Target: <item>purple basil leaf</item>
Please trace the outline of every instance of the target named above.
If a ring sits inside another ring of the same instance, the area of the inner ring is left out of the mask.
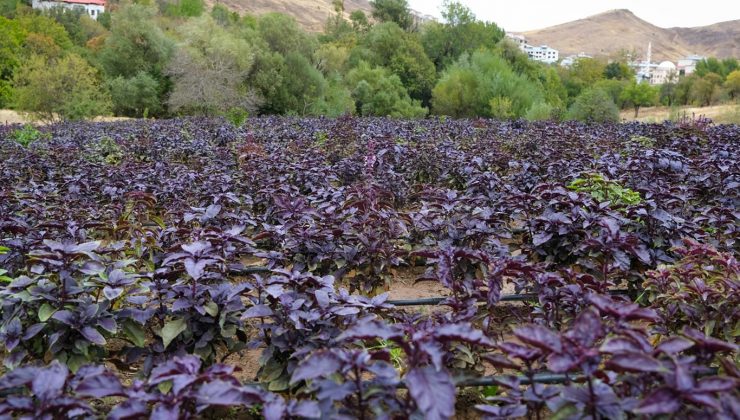
[[[110,372],[104,372],[102,373],[85,377],[75,388],[75,393],[81,396],[99,398],[114,396],[124,396],[125,390],[120,381],[115,375]]]
[[[144,401],[132,398],[130,398],[115,406],[110,412],[107,418],[110,420],[131,420],[145,418],[149,411],[148,403]]]
[[[209,406],[213,405],[224,406],[245,405],[247,401],[244,394],[241,389],[232,383],[221,380],[215,380],[202,385],[194,394],[197,403]]]
[[[672,337],[662,341],[657,347],[655,351],[664,353],[668,355],[674,355],[681,352],[686,350],[694,346],[694,342],[681,337]]]
[[[740,382],[736,379],[727,377],[723,377],[715,376],[716,377],[711,377],[700,379],[698,383],[696,388],[701,391],[706,392],[722,392],[729,391],[736,388],[740,386]]]
[[[337,341],[348,341],[360,339],[380,339],[387,340],[395,338],[399,338],[403,336],[403,334],[395,328],[380,320],[365,318],[360,320],[337,337]]]
[[[622,353],[614,356],[607,362],[607,366],[612,369],[617,371],[636,372],[660,372],[665,370],[660,361],[648,355],[641,353]]]
[[[425,367],[411,369],[407,374],[404,379],[410,394],[426,420],[438,420],[447,419],[454,415],[455,394],[456,396],[455,386],[449,373],[445,370],[437,370],[432,366],[423,366]]]
[[[66,324],[73,327],[76,321],[76,317],[74,313],[68,310],[61,310],[55,312],[51,317],[56,320]]]
[[[550,330],[540,325],[530,324],[515,329],[514,334],[518,339],[527,344],[552,352],[558,353],[562,351],[562,343],[559,336]]]
[[[321,418],[321,412],[319,404],[315,401],[297,401],[293,400],[289,405],[288,410],[289,415],[294,417],[301,418]]]
[[[312,380],[323,376],[327,376],[337,372],[340,369],[341,365],[336,356],[328,350],[324,350],[315,352],[298,365],[294,371],[291,379],[291,383],[295,383],[306,380]]]
[[[242,318],[243,319],[255,318],[260,317],[268,317],[273,315],[273,311],[269,306],[260,304],[262,305],[255,305],[249,308],[243,313]]]
[[[105,345],[106,341],[104,337],[99,333],[97,329],[92,327],[86,326],[79,331],[86,339],[92,343],[100,345]]]
[[[32,391],[35,396],[42,401],[51,402],[56,398],[60,397],[61,395],[69,373],[68,368],[55,360],[50,365],[45,368],[39,369],[32,382]]]
[[[675,392],[667,388],[660,388],[652,393],[643,400],[634,411],[635,413],[652,415],[657,414],[666,414],[678,412],[681,407],[681,402]]]

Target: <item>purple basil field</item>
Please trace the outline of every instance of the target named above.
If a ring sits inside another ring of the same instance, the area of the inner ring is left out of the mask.
[[[0,126],[0,418],[231,419],[547,419],[740,419],[740,269],[738,265],[740,202],[740,127],[696,119],[660,124],[597,124],[482,120],[264,117],[249,119],[239,128],[221,118],[62,123],[41,127]]]

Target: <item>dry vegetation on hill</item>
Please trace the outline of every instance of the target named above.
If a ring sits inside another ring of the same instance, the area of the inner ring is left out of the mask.
[[[278,12],[292,15],[305,29],[315,32],[319,32],[323,30],[328,17],[332,15],[334,11],[331,0],[227,0],[221,1],[205,0],[209,7],[216,3],[221,3],[234,11],[241,13],[247,13],[259,15],[270,12]],[[362,10],[370,15],[371,7],[367,0],[345,0],[345,12],[348,18],[350,12],[357,10]]]
[[[537,45],[546,44],[558,49],[562,56],[584,52],[589,54],[604,56],[614,54],[621,49],[634,50],[643,55],[648,43],[652,41],[653,59],[658,61],[667,60],[674,61],[690,54],[696,54],[721,58],[740,56],[740,20],[729,21],[701,27],[689,28],[661,28],[641,19],[628,10],[621,9],[610,11],[556,26],[523,33],[531,43]]]

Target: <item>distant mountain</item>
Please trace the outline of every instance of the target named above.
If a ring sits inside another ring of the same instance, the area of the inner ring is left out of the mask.
[[[248,13],[258,15],[270,12],[279,12],[293,16],[307,31],[318,32],[323,31],[327,19],[334,14],[334,11],[331,0],[223,0],[219,1],[209,0],[205,0],[209,7],[216,3],[220,3],[232,10],[241,13]],[[348,18],[351,12],[357,10],[363,10],[369,16],[371,11],[371,7],[368,0],[344,0],[345,12]]]
[[[623,49],[637,52],[643,60],[649,42],[652,42],[652,55],[654,61],[670,60],[674,61],[691,54],[723,58],[730,57],[740,57],[740,20],[727,21],[707,26],[688,28],[662,28],[640,19],[627,9],[610,11],[574,21],[538,30],[523,32],[529,43],[535,45],[547,45],[559,50],[561,57],[582,52],[597,56],[608,56]]]

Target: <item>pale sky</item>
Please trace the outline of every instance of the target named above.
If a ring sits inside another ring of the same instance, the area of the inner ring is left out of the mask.
[[[460,0],[471,9],[480,20],[493,21],[508,31],[514,32],[538,29],[579,19],[613,9],[629,9],[638,17],[660,27],[683,27],[702,26],[724,21],[740,19],[740,0],[704,0],[698,1],[676,0]],[[439,10],[443,0],[408,0],[412,9],[440,18]]]

